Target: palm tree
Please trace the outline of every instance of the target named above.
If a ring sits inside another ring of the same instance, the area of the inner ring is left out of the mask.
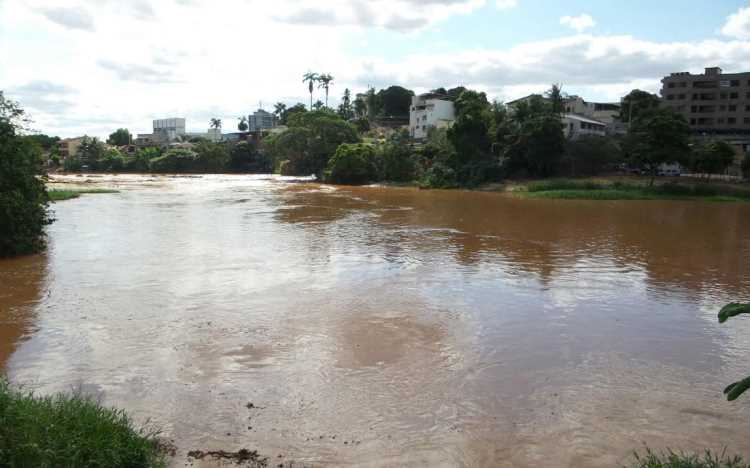
[[[247,131],[249,127],[248,126],[247,117],[243,116],[237,119],[239,120],[238,126],[238,130],[242,132],[243,132]]]
[[[329,74],[323,74],[318,77],[319,84],[318,88],[324,88],[326,97],[325,103],[325,107],[328,107],[328,103],[329,89],[332,84],[334,80],[333,76]]]
[[[324,108],[324,104],[322,101],[318,100],[313,104],[312,109],[317,111],[322,109]]]
[[[317,73],[311,72],[309,71],[303,75],[303,82],[307,82],[310,95],[310,105],[311,111],[313,106],[313,97],[314,83],[319,81],[319,77]]]
[[[222,125],[222,123],[221,119],[215,118],[211,118],[210,121],[210,127],[213,128],[217,129],[221,129]]]
[[[283,120],[283,116],[286,111],[287,107],[286,104],[285,104],[281,102],[277,102],[274,106],[274,113],[278,118],[279,120]]]

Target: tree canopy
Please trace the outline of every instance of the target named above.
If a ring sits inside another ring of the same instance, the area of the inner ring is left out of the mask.
[[[127,145],[131,143],[132,137],[129,131],[125,128],[121,128],[110,134],[107,140],[108,144],[116,146],[122,146]]]

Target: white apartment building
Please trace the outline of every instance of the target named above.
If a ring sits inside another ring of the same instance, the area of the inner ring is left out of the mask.
[[[424,139],[428,136],[428,131],[432,128],[446,128],[452,125],[455,120],[455,112],[454,103],[446,98],[445,96],[433,94],[425,94],[412,97],[412,104],[410,110],[410,117],[409,130],[411,138],[419,140]]]
[[[590,136],[606,136],[607,132],[607,124],[596,120],[587,118],[577,114],[567,113],[562,115],[561,119],[563,126],[563,131],[566,137],[567,138],[573,140],[583,137]]]

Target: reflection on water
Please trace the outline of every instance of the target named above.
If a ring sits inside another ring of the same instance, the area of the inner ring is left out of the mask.
[[[33,335],[17,347],[6,367],[11,379],[47,393],[81,385],[141,418],[152,417],[183,450],[255,448],[278,459],[327,464],[454,466],[615,466],[642,443],[679,448],[714,447],[750,454],[750,444],[743,435],[750,427],[744,406],[722,401],[722,385],[743,374],[748,357],[750,326],[741,321],[719,328],[714,314],[725,301],[750,298],[750,205],[668,202],[587,202],[514,199],[500,194],[365,187],[336,188],[269,178],[218,176],[195,178],[123,176],[101,178],[122,193],[90,196],[55,205],[58,221],[50,228],[51,254],[26,273],[13,263],[0,263],[0,271],[14,272],[0,283],[0,298],[37,275],[37,292],[24,299],[26,320],[33,320]],[[27,329],[31,325],[13,313],[12,327]],[[38,293],[44,268],[50,272],[44,293]],[[97,185],[83,177],[64,181]]]

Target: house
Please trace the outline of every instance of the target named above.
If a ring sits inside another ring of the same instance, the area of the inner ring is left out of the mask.
[[[57,144],[58,153],[62,161],[66,159],[70,156],[74,156],[77,152],[85,136],[81,137],[71,138],[60,140]]]
[[[429,93],[412,97],[412,103],[410,108],[409,129],[410,136],[414,139],[421,140],[426,138],[430,129],[435,128],[446,128],[451,126],[455,120],[455,110],[454,103],[447,96],[433,93]]]
[[[577,114],[604,123],[612,128],[618,121],[621,108],[621,103],[606,103],[588,102],[579,96],[572,95],[566,98],[563,104],[565,113]]]
[[[607,132],[607,124],[597,120],[591,119],[577,114],[567,113],[562,115],[561,119],[563,126],[563,132],[568,139],[574,140],[582,137],[593,136],[606,136]]]

